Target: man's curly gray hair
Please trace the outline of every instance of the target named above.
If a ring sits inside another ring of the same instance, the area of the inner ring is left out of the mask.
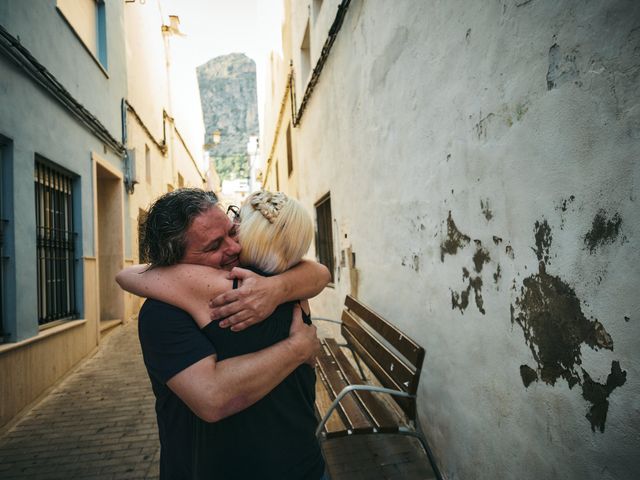
[[[149,263],[151,267],[172,265],[180,262],[184,255],[186,247],[186,233],[195,217],[218,204],[218,199],[214,192],[204,190],[197,188],[181,188],[165,194],[158,198],[151,206],[140,227],[140,258]]]

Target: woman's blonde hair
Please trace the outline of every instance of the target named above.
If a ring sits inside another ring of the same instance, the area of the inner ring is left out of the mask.
[[[240,210],[239,242],[241,246],[240,264],[252,266],[266,273],[274,274],[281,273],[299,262],[307,251],[310,245],[313,234],[313,224],[310,216],[300,202],[293,198],[288,197],[282,192],[259,191],[252,194],[246,199]]]

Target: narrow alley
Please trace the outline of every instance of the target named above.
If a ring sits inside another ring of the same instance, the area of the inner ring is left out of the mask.
[[[157,479],[159,472],[159,446],[154,408],[154,398],[142,359],[137,334],[137,321],[131,321],[107,336],[96,354],[85,361],[14,425],[0,435],[0,477],[4,480],[23,479]],[[332,480],[349,479],[431,479],[433,475],[418,442],[412,437],[387,436],[332,439],[324,444],[324,452],[328,462]]]

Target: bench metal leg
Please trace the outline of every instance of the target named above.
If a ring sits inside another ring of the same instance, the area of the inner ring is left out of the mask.
[[[438,468],[433,455],[425,437],[419,432],[409,428],[405,427],[400,427],[398,433],[402,435],[411,436],[418,439],[420,441],[421,445],[427,456],[430,464],[435,475],[437,480],[442,480],[441,474]]]
[[[325,414],[317,428],[316,433],[316,437],[320,437],[323,428],[330,416],[337,407],[340,401],[349,393],[356,390],[367,391],[390,394],[391,395],[409,398],[415,398],[415,396],[402,391],[399,391],[382,387],[366,385],[349,385],[344,388],[337,396]]]

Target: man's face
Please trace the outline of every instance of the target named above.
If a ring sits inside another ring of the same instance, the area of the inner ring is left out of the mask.
[[[230,270],[239,265],[240,246],[237,240],[237,230],[238,226],[232,223],[219,207],[214,206],[198,215],[193,221],[186,233],[186,242],[185,255],[180,263],[186,263],[204,265],[219,269]]]

